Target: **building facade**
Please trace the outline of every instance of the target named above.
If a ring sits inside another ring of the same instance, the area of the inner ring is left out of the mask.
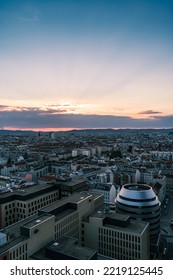
[[[90,216],[88,220],[87,220],[82,223],[82,245],[97,250],[99,254],[105,255],[114,259],[127,260],[132,260],[149,259],[150,254],[149,245],[149,226],[146,222],[130,220],[130,216],[114,213],[105,214],[103,211],[98,211]]]
[[[0,228],[2,228],[8,226],[34,214],[38,212],[39,209],[56,201],[59,200],[59,191],[55,185],[49,185],[43,184],[45,185],[35,185],[30,187],[24,188],[19,188],[9,192],[0,194]]]
[[[38,213],[20,221],[2,230],[4,243],[0,245],[0,259],[8,259],[13,260],[28,259],[32,258],[32,255],[43,247],[44,247],[49,243],[56,240],[61,237],[64,236],[72,237],[77,239],[79,244],[81,244],[81,224],[83,219],[85,219],[92,213],[98,209],[103,206],[103,196],[97,195],[92,195],[86,192],[85,192],[72,195],[66,198],[49,205],[38,211]]]

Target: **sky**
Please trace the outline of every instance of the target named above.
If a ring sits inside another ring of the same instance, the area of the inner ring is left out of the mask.
[[[0,129],[65,130],[76,128],[169,128],[173,126],[173,0],[0,0]]]

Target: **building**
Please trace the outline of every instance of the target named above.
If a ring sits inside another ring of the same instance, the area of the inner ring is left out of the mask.
[[[61,180],[57,180],[56,185],[60,192],[60,197],[64,197],[72,194],[76,192],[86,191],[90,188],[89,187],[85,179],[80,177],[76,177],[72,179],[69,176],[68,180],[65,181]]]
[[[91,190],[92,193],[99,194],[103,194],[104,198],[104,203],[107,204],[115,204],[115,199],[117,195],[120,190],[120,186],[113,184],[104,184],[99,183],[95,184]]]
[[[37,185],[21,188],[23,187],[10,189],[6,192],[0,192],[0,228],[2,228],[17,222],[36,213],[39,209],[56,201],[59,200],[59,191],[55,185],[50,185],[45,184],[41,185]]]
[[[76,243],[79,241],[77,239],[65,236],[63,236],[57,240],[52,242],[31,256],[32,259],[41,260],[46,260],[44,259],[51,260],[96,260],[97,258],[97,251],[94,250],[89,248],[83,247]]]
[[[149,225],[147,222],[131,220],[129,216],[121,214],[113,213],[104,213],[104,211],[98,211],[93,214],[89,216],[89,218],[82,222],[82,245],[91,248],[95,250],[100,254],[116,259],[132,260],[137,259],[137,260],[144,259],[149,259],[150,255],[149,242]]]
[[[130,215],[131,218],[144,221],[149,222],[150,228],[150,237],[151,243],[156,242],[158,238],[160,231],[160,202],[151,187],[147,185],[143,184],[125,184],[121,189],[117,196],[115,201],[116,203],[116,210],[118,213],[122,213]]]
[[[99,209],[103,206],[103,195],[92,195],[86,192],[74,194],[52,204],[45,207],[40,210],[36,214],[31,216],[1,230],[2,242],[4,242],[0,247],[0,259],[8,259],[12,260],[17,259],[17,260],[24,259],[30,259],[33,254],[34,254],[42,248],[46,246],[51,242],[54,242],[58,239],[64,236],[77,239],[80,246],[81,242],[81,226],[82,220],[87,218],[90,214]]]

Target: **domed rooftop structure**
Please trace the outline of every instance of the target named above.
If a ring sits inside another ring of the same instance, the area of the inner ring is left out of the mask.
[[[150,225],[150,240],[152,244],[156,241],[157,241],[160,230],[160,202],[155,194],[153,190],[150,186],[143,184],[127,184],[121,187],[121,189],[115,200],[116,210],[116,212],[120,213],[127,214],[133,219],[147,221]]]

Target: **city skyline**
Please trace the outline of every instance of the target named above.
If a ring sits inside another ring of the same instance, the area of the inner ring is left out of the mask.
[[[0,0],[0,39],[1,43],[0,54],[0,129],[65,130],[76,128],[82,129],[91,128],[172,128],[173,118],[172,105],[173,97],[172,93],[173,87],[172,79],[173,65],[172,51],[173,47],[173,36],[172,32],[173,20],[173,1],[128,0],[94,0],[90,1],[74,0],[43,1],[26,0],[22,1]]]

